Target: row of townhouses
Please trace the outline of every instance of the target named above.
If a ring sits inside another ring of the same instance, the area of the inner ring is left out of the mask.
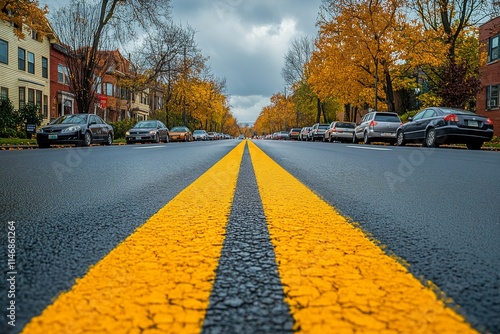
[[[40,39],[35,31],[27,31],[25,39],[20,39],[14,34],[11,24],[0,20],[0,97],[10,98],[16,110],[26,103],[33,103],[39,106],[44,116],[44,123],[63,115],[78,113],[75,96],[70,90],[68,66],[65,59],[64,48],[57,40],[55,35],[49,34]],[[93,110],[86,111],[98,114],[109,122],[130,118],[141,120],[147,119],[151,110],[157,110],[162,108],[162,95],[160,91],[147,89],[133,94],[119,86],[119,78],[129,74],[130,62],[120,54],[118,50],[112,51],[102,51],[112,58],[111,65],[105,75],[98,79],[96,90],[98,94],[98,101]]]

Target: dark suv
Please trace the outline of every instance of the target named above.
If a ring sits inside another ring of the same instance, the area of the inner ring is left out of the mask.
[[[372,142],[383,142],[396,143],[396,132],[398,128],[402,123],[399,117],[396,113],[388,112],[382,112],[374,111],[367,114],[362,118],[358,126],[355,128],[353,136],[353,144],[363,140],[365,144],[369,144]]]

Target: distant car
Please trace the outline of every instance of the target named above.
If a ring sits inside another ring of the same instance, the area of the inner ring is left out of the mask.
[[[291,140],[297,140],[299,139],[300,131],[301,133],[301,128],[291,128],[288,134],[288,138]]]
[[[207,135],[208,140],[215,140],[216,138],[216,133],[212,132],[208,132]]]
[[[241,133],[238,137],[238,139],[243,140],[241,139],[245,139],[245,136],[242,134]]]
[[[308,134],[308,140],[314,141],[319,140],[323,140],[326,129],[328,129],[329,125],[330,124],[316,123],[311,128],[311,129]]]
[[[113,141],[114,133],[113,127],[105,122],[102,118],[94,114],[71,114],[61,116],[49,124],[38,129],[36,135],[37,143],[40,148],[46,148],[54,144],[71,144],[79,146],[89,146],[94,143],[98,143],[102,144],[111,145]]]
[[[374,111],[367,114],[362,118],[359,124],[355,129],[352,138],[353,143],[357,143],[362,140],[366,144],[370,144],[373,142],[383,142],[396,143],[396,130],[402,123],[399,117],[396,113],[388,112],[382,112]]]
[[[305,141],[308,140],[308,135],[311,129],[311,127],[303,127],[300,132],[299,136],[299,140],[301,141]]]
[[[280,132],[276,132],[275,135],[274,139],[279,140],[288,140],[289,138],[288,131],[278,131]]]
[[[348,142],[352,141],[353,134],[356,124],[352,122],[345,122],[335,121],[330,124],[329,128],[325,131],[324,136],[324,141],[332,142],[335,141],[343,141]]]
[[[413,142],[420,143],[424,146],[437,147],[441,144],[453,143],[454,144],[466,144],[467,148],[473,150],[480,149],[484,142],[492,139],[493,135],[493,121],[489,118],[481,116],[469,111],[453,108],[435,107],[431,107],[422,110],[406,123],[400,126],[397,130],[397,142],[398,146],[402,146],[409,142]]]
[[[155,120],[146,120],[144,121],[140,121],[134,125],[131,129],[126,132],[126,144],[132,144],[138,142],[152,142],[156,143],[163,142],[169,142],[169,131],[167,127],[161,121]]]
[[[208,140],[208,133],[204,130],[195,130],[193,133],[193,140],[197,141],[202,140],[200,141],[204,141]]]
[[[179,127],[175,127],[170,130],[170,140],[173,141],[183,141],[188,142],[193,140],[192,134],[190,130],[187,127],[183,126],[177,126]]]

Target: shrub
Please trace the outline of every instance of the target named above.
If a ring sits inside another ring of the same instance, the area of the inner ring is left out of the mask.
[[[10,99],[6,98],[2,98],[0,101],[0,137],[5,138],[12,137],[16,135],[16,129],[18,122],[18,116],[16,112]]]
[[[125,133],[136,124],[137,121],[133,119],[128,119],[124,120],[118,121],[117,122],[110,124],[113,126],[114,132],[114,137],[118,139],[119,138],[125,138]]]

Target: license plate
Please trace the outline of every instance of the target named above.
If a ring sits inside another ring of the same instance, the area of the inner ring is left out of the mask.
[[[471,127],[477,127],[479,126],[477,121],[473,120],[468,120],[468,126]]]
[[[48,139],[56,139],[59,137],[56,135],[48,135]]]
[[[135,137],[136,140],[141,140],[141,137]]]

